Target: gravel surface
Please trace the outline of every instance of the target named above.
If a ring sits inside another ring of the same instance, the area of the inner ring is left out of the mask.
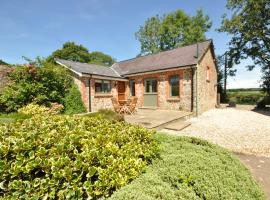
[[[217,144],[222,146],[232,151],[242,153],[270,157],[270,116],[265,114],[260,114],[256,112],[248,110],[241,110],[233,108],[227,108],[223,109],[215,109],[204,113],[197,118],[191,118],[189,121],[193,124],[185,129],[181,131],[176,131],[164,130],[166,133],[180,135],[192,136],[201,138]]]

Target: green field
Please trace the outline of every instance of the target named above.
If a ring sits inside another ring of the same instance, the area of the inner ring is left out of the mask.
[[[232,101],[238,104],[241,104],[254,105],[262,98],[266,95],[265,94],[260,88],[241,88],[239,89],[228,89],[227,92],[227,97],[229,102]]]

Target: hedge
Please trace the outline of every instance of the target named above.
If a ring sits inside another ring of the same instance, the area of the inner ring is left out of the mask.
[[[137,126],[133,126],[125,123],[107,120],[97,117],[93,117],[36,115],[21,122],[17,122],[10,124],[0,125],[0,198],[9,199],[94,199],[104,196],[109,196],[117,189],[122,187],[140,175],[144,170],[146,166],[156,154],[158,149],[157,144],[152,138],[153,132]]]
[[[261,189],[253,179],[249,172],[238,159],[234,158],[229,152],[217,146],[196,138],[174,136],[170,136],[163,134],[159,134],[157,140],[161,142],[162,151],[157,159],[150,165],[145,173],[128,185],[117,191],[110,197],[106,200],[172,200],[176,199],[181,200],[225,200],[229,199],[258,200],[264,200],[265,196]]]
[[[265,96],[265,94],[260,92],[230,92],[229,91],[228,96],[229,101],[236,102],[234,103],[241,104],[246,104],[255,105],[261,98]]]

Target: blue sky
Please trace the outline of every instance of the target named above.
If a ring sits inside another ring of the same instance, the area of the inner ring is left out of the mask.
[[[213,39],[216,50],[216,54],[222,54],[226,49],[229,38],[226,34],[214,31],[220,26],[222,14],[226,12],[225,4],[226,0],[165,0],[138,0],[134,1],[130,0],[7,0],[0,0],[1,9],[0,16],[0,58],[11,63],[23,63],[22,55],[32,58],[39,56],[45,57],[55,50],[61,47],[65,41],[72,41],[85,46],[91,51],[101,51],[110,55],[117,59],[118,61],[134,57],[140,52],[140,44],[135,38],[134,34],[147,18],[158,14],[162,15],[177,9],[182,9],[190,15],[194,15],[198,9],[202,8],[207,15],[209,16],[213,23],[211,30],[207,33],[207,37]],[[259,87],[260,72],[258,68],[251,72],[247,72],[244,66],[246,62],[241,65],[237,66],[238,72],[236,77],[229,79],[229,88],[248,87]]]

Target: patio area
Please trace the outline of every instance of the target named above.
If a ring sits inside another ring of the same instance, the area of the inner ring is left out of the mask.
[[[170,125],[173,125],[176,121],[178,126],[179,127],[185,125],[185,120],[190,117],[192,113],[183,111],[167,110],[151,109],[147,109],[139,108],[136,113],[132,115],[125,115],[125,121],[129,123],[134,124],[141,125],[149,129],[159,129],[159,130],[163,128],[170,127]]]

